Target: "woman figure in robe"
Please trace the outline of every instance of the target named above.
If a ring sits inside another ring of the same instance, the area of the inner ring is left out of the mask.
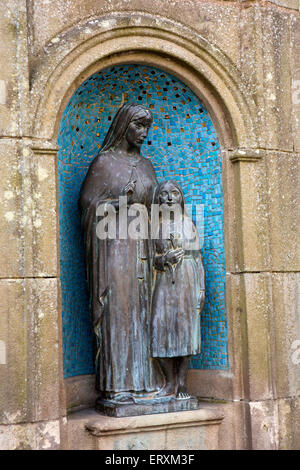
[[[141,156],[140,148],[147,135],[153,119],[150,110],[140,105],[126,103],[119,109],[109,129],[99,153],[91,164],[81,188],[79,202],[85,246],[87,277],[91,311],[96,340],[95,360],[96,376],[96,388],[103,398],[122,402],[135,401],[137,397],[147,397],[160,388],[160,375],[155,363],[150,356],[150,256],[149,251],[150,245],[147,239],[137,239],[119,236],[118,228],[116,238],[101,239],[96,235],[99,218],[96,213],[98,207],[102,204],[114,209],[116,216],[116,226],[118,227],[120,211],[119,196],[127,197],[126,211],[129,218],[125,228],[131,224],[130,209],[134,203],[150,210],[154,188],[157,182],[153,166],[150,160]]]

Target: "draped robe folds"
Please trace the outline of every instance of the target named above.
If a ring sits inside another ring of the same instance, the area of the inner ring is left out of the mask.
[[[151,347],[152,357],[177,357],[195,355],[201,353],[201,326],[200,316],[204,303],[205,295],[204,291],[205,285],[204,272],[200,250],[200,243],[196,227],[185,213],[183,218],[178,225],[168,223],[160,223],[159,227],[160,235],[154,242],[154,260],[155,278],[152,302]],[[167,265],[164,260],[166,253],[175,248],[181,248],[185,251],[182,258],[176,265]],[[162,237],[163,232],[180,237],[174,241]]]
[[[111,150],[99,154],[92,163],[81,189],[79,201],[84,239],[88,286],[93,325],[97,343],[95,359],[96,373],[96,389],[101,392],[149,392],[159,389],[161,385],[161,377],[154,360],[150,356],[150,300],[151,290],[150,267],[150,244],[148,240],[137,240],[130,238],[101,240],[97,237],[96,228],[99,218],[95,213],[99,204],[118,200],[128,182],[136,181],[134,190],[130,202],[145,205],[150,213],[153,189],[157,182],[152,163],[143,157],[134,163],[130,158],[123,157]],[[128,217],[128,225],[132,218]],[[117,224],[119,215],[117,210]]]

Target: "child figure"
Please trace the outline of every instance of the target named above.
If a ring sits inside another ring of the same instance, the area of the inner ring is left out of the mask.
[[[161,208],[157,232],[154,242],[154,284],[152,302],[151,335],[152,357],[157,359],[165,378],[165,385],[156,396],[175,395],[179,399],[190,399],[186,386],[186,380],[190,356],[200,353],[201,340],[200,325],[200,315],[203,308],[205,296],[204,285],[204,273],[197,230],[189,216],[185,213],[183,192],[178,184],[172,181],[165,181],[156,188],[154,199],[154,204],[159,204]],[[175,212],[179,210],[179,215]]]

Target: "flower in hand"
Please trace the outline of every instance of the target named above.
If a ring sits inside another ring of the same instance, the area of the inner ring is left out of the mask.
[[[165,255],[165,261],[166,263],[175,264],[179,262],[182,258],[184,254],[184,250],[181,248],[176,248],[178,249],[169,250]]]

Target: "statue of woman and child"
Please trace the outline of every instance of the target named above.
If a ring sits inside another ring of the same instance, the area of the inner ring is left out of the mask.
[[[126,103],[119,109],[109,129],[99,153],[91,164],[81,188],[79,202],[85,249],[87,279],[95,343],[96,388],[99,393],[98,404],[107,403],[112,406],[162,403],[170,400],[174,402],[192,401],[186,387],[187,374],[190,356],[200,353],[200,316],[204,303],[204,273],[197,230],[185,211],[184,195],[179,185],[173,181],[164,181],[158,184],[152,162],[140,155],[140,148],[146,137],[153,120],[150,110],[141,105]],[[97,208],[102,204],[113,207],[117,228],[121,219],[120,200],[127,200],[127,225],[133,220],[130,210],[133,205],[146,208],[149,215],[154,204],[165,209],[158,212],[155,237],[120,237],[118,227],[115,238],[99,237],[96,230],[99,219]],[[180,217],[175,217],[173,209],[176,205],[182,209]],[[96,405],[97,409],[106,412],[104,408]],[[169,217],[162,217],[169,210]],[[159,412],[153,408],[149,413]],[[147,413],[144,406],[142,413]]]

